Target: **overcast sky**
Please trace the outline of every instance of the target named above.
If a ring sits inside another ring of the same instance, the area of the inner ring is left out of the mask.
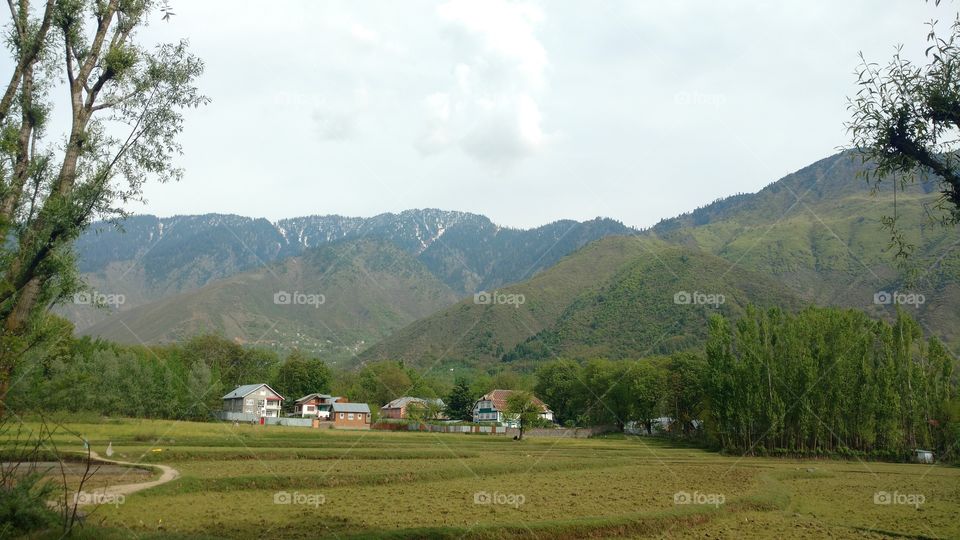
[[[147,185],[148,204],[135,207],[136,212],[166,215],[219,212],[274,219],[312,214],[370,215],[426,207],[482,213],[501,225],[529,227],[563,218],[588,219],[603,215],[642,227],[737,192],[751,192],[832,152],[845,143],[846,96],[853,92],[858,50],[877,61],[887,61],[900,41],[914,58],[924,49],[925,22],[935,16],[948,21],[957,7],[948,2],[938,8],[919,0],[801,0],[789,2],[677,1],[430,2],[173,0],[176,16],[168,23],[156,22],[141,36],[148,41],[187,39],[208,67],[199,84],[213,102],[199,111],[190,111],[183,138],[185,179],[177,185]]]

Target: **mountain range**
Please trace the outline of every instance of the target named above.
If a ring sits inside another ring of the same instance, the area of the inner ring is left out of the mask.
[[[625,358],[680,350],[702,342],[709,313],[740,314],[747,304],[795,309],[806,304],[849,306],[886,318],[896,308],[884,299],[922,296],[923,302],[904,305],[931,332],[954,344],[959,340],[960,238],[957,228],[934,223],[928,214],[938,195],[929,185],[916,184],[894,193],[888,184],[875,191],[861,176],[864,168],[852,154],[841,152],[776,181],[754,194],[737,194],[640,231],[603,217],[588,222],[560,221],[530,230],[502,228],[480,215],[427,209],[363,218],[315,216],[277,221],[218,215],[171,217],[135,216],[122,223],[126,233],[103,223],[82,237],[76,245],[81,272],[95,291],[124,295],[124,302],[112,311],[74,305],[63,310],[82,333],[128,342],[168,342],[202,332],[217,332],[239,342],[279,348],[305,347],[332,361],[357,362],[386,358],[401,359],[416,365],[487,366],[508,362],[521,368],[554,356]],[[880,222],[884,216],[897,216],[897,227],[914,248],[910,258],[899,262],[889,248],[891,232]],[[324,295],[325,302],[316,306],[276,303],[274,294]]]

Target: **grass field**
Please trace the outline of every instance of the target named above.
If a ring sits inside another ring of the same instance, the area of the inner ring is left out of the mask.
[[[93,508],[81,536],[100,539],[136,537],[337,538],[638,538],[643,537],[694,538],[960,538],[960,468],[905,464],[741,458],[674,446],[660,440],[619,436],[579,440],[539,438],[517,442],[505,437],[451,434],[334,431],[297,428],[137,420],[118,420],[101,423],[67,425],[101,453],[111,441],[118,460],[171,465],[182,473],[178,480],[127,497],[122,503]],[[98,477],[94,485],[140,482],[150,477],[142,472]],[[80,451],[79,439],[64,432],[56,436],[60,447]]]

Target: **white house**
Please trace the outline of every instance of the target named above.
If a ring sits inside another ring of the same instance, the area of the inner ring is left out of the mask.
[[[257,417],[280,417],[281,406],[284,398],[265,383],[240,385],[223,397],[223,412],[240,413]]]
[[[473,414],[473,422],[492,422],[505,425],[509,427],[517,427],[518,424],[516,416],[512,416],[505,413],[507,406],[507,399],[513,394],[512,390],[495,389],[481,397],[474,405]],[[553,412],[541,400],[534,396],[532,400],[542,410],[539,414],[540,418],[554,422],[554,417]]]
[[[333,403],[341,402],[347,402],[347,398],[318,393],[314,393],[300,398],[295,401],[294,410],[294,416],[317,418],[327,421],[330,417]]]

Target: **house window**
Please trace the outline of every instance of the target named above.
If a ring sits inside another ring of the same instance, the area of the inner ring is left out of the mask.
[[[339,414],[339,418],[342,419],[344,418],[344,413],[342,412],[340,413]]]
[[[348,416],[348,420],[354,420],[354,413],[349,413]]]

